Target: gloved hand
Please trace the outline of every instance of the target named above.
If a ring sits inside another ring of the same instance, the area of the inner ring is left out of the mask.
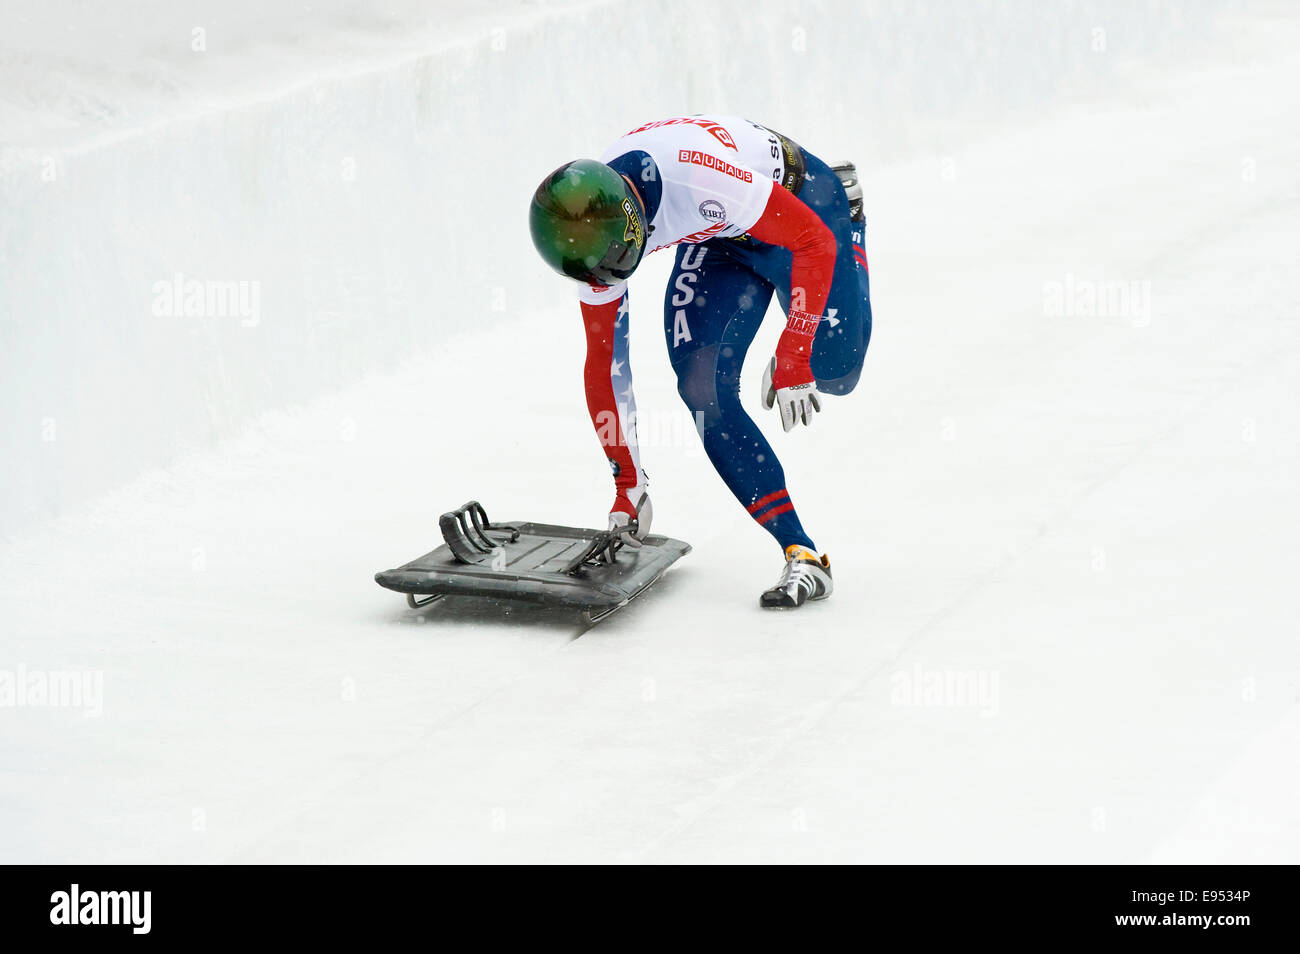
[[[640,547],[649,530],[653,516],[653,511],[646,487],[635,487],[630,491],[620,490],[617,494],[608,518],[608,529],[620,534],[625,546],[636,548]]]
[[[778,357],[773,357],[765,371],[762,392],[762,402],[765,409],[770,409],[779,403],[783,428],[787,433],[798,423],[811,424],[813,414],[822,410],[813,375],[810,367],[795,367],[786,374],[786,379],[795,382],[781,387],[775,386],[778,375]]]
[[[792,308],[789,313],[786,327],[779,339],[775,356],[771,361],[764,378],[763,393],[763,405],[769,409],[775,404],[779,405],[783,428],[787,433],[798,423],[811,424],[813,414],[822,410],[810,364],[812,346],[820,317]]]

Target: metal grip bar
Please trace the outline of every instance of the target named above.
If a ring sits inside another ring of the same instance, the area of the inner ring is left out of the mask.
[[[623,540],[620,534],[609,531],[602,531],[597,533],[579,555],[569,562],[564,568],[562,572],[567,575],[572,575],[583,566],[588,564],[609,563],[615,562],[616,554],[623,545]]]
[[[442,514],[439,519],[439,526],[445,542],[459,562],[470,564],[481,562],[484,555],[491,553],[504,542],[513,542],[519,538],[519,531],[512,526],[493,527],[482,505],[477,501],[471,500],[455,510]],[[488,530],[501,530],[509,533],[509,541],[496,541],[488,535]]]

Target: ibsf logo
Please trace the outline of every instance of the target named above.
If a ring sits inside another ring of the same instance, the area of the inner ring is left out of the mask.
[[[725,207],[718,200],[709,199],[700,204],[698,211],[702,217],[713,222],[718,222],[725,221],[727,217]]]

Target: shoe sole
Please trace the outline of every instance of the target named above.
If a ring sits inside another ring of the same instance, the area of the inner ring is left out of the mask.
[[[788,597],[781,596],[784,602],[766,602],[766,594],[760,595],[760,607],[766,609],[796,609],[801,607],[804,603],[824,600],[833,594],[833,586],[829,586],[824,593],[809,597],[802,603],[790,601]]]

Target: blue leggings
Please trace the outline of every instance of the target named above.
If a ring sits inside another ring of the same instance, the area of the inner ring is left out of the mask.
[[[740,404],[740,376],[746,354],[776,292],[783,314],[789,310],[792,253],[784,248],[745,238],[715,239],[696,245],[680,245],[665,298],[665,336],[680,395],[696,419],[708,458],[741,504],[785,548],[795,543],[816,549],[801,525],[786,488],[783,467],[761,431]],[[819,392],[846,395],[856,386],[870,338],[871,324],[868,273],[863,245],[864,223],[851,221],[848,198],[838,177],[825,163],[806,152],[807,176],[797,197],[820,215],[837,239],[838,251],[829,298],[813,343],[811,364]]]

